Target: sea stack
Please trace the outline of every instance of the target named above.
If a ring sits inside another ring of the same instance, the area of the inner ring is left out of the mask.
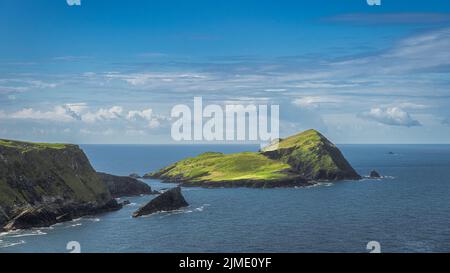
[[[372,178],[381,178],[381,176],[376,170],[372,170],[370,173],[369,177]]]
[[[172,211],[189,205],[184,198],[181,192],[181,187],[175,187],[163,193],[157,197],[152,200],[144,206],[140,208],[135,212],[133,213],[133,217],[137,217],[163,211]]]

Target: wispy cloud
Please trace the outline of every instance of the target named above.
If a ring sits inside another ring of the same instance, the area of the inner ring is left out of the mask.
[[[293,101],[293,105],[294,104],[300,107],[308,108],[312,108],[314,109],[319,108],[324,105],[336,105],[336,104],[341,102],[340,98],[325,96],[306,96],[304,97],[298,98]]]
[[[25,108],[19,111],[9,114],[4,114],[2,118],[17,119],[38,120],[42,120],[60,122],[69,122],[73,120],[73,117],[68,113],[64,107],[60,106],[55,106],[53,110],[48,111],[44,111],[36,110],[32,108]]]
[[[125,125],[139,125],[139,123],[144,122],[142,128],[150,128],[152,129],[160,127],[161,123],[170,119],[162,115],[155,114],[151,108],[140,110],[132,110],[126,111],[120,106],[114,106],[107,108],[100,108],[96,110],[91,110],[86,103],[70,103],[56,106],[50,110],[44,111],[31,108],[26,108],[13,112],[9,113],[2,111],[0,114],[0,119],[21,120],[38,120],[52,122],[79,122],[87,124],[93,124],[112,121],[122,122]]]
[[[420,25],[427,24],[450,23],[450,13],[409,13],[406,12],[402,13],[361,13],[343,14],[330,17],[324,19],[325,22],[338,23],[363,24],[422,24]]]
[[[376,121],[382,124],[394,126],[404,126],[406,127],[421,126],[421,123],[417,120],[413,119],[408,112],[399,107],[380,108],[376,107],[367,112],[360,114],[360,117],[371,120]]]

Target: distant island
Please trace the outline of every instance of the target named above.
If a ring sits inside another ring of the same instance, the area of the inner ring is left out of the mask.
[[[169,182],[179,183],[183,186],[222,187],[292,187],[309,185],[319,181],[356,180],[362,178],[348,162],[337,147],[318,131],[311,129],[278,141],[257,152],[247,152],[228,154],[213,152],[204,153],[196,157],[182,160],[155,172],[146,174],[143,178],[154,178]]]

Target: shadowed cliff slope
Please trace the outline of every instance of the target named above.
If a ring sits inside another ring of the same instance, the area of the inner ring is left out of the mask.
[[[36,226],[45,226],[76,217],[121,208],[112,197],[106,185],[97,175],[83,151],[77,145],[33,143],[5,140],[0,140],[0,229],[9,221],[8,229],[25,228]],[[20,219],[29,219],[30,226],[27,226],[27,222]]]

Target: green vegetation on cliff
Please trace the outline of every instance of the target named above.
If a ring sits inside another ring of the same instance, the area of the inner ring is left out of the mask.
[[[22,151],[36,150],[49,149],[62,149],[66,148],[70,146],[75,146],[75,145],[56,143],[37,143],[18,141],[0,139],[0,146],[14,148],[18,149]]]
[[[289,137],[262,149],[262,153],[270,158],[284,162],[290,165],[298,173],[307,178],[318,180],[331,180],[354,179],[359,179],[360,177],[348,162],[337,147],[318,131],[312,129]]]
[[[194,158],[188,158],[180,161],[159,171],[158,176],[163,177],[172,178],[181,181],[199,182],[200,181],[226,181],[249,180],[277,180],[287,178],[289,173],[285,172],[290,169],[290,165],[272,160],[258,153],[247,152],[232,154],[215,153],[209,152],[200,155]]]
[[[97,175],[83,151],[77,145],[34,143],[5,140],[0,140],[0,229],[2,223],[10,219],[24,208],[45,205],[63,209],[68,206],[72,208],[79,206],[84,207],[86,211],[79,210],[80,214],[94,212],[96,208],[102,207],[112,200],[109,190]]]
[[[212,153],[205,153],[193,158],[188,158],[175,163],[154,173],[147,174],[146,177],[160,178],[167,181],[179,182],[200,185],[207,182],[209,187],[216,182],[251,181],[277,182],[289,180],[327,180],[356,179],[360,178],[347,161],[337,147],[316,130],[309,130],[302,133],[292,136],[270,145],[259,152],[249,152],[232,154]]]

